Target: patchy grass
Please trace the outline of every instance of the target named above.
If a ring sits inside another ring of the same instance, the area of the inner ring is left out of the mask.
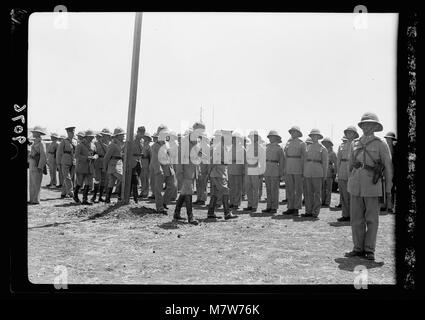
[[[30,281],[34,283],[53,283],[55,266],[62,265],[67,267],[69,284],[352,284],[355,277],[354,269],[358,264],[368,268],[369,284],[395,284],[394,215],[381,215],[377,242],[376,263],[357,258],[344,258],[343,253],[352,249],[351,230],[349,224],[335,222],[342,212],[323,208],[317,221],[282,216],[281,212],[286,210],[286,205],[280,205],[277,215],[253,214],[238,212],[239,218],[227,221],[221,219],[216,222],[206,220],[206,208],[194,206],[194,215],[201,223],[197,226],[190,225],[185,221],[176,223],[172,221],[173,204],[169,205],[169,216],[153,214],[154,203],[144,201],[123,206],[102,203],[91,206],[75,205],[72,199],[60,199],[60,190],[42,188],[40,205],[28,205],[28,269]],[[332,194],[332,206],[338,202],[339,194]],[[259,210],[265,209],[265,203],[261,202]],[[281,189],[281,200],[286,190]],[[43,185],[48,183],[45,175]],[[185,207],[181,213],[185,218]],[[221,208],[217,215],[223,215]],[[244,200],[242,207],[247,206]]]

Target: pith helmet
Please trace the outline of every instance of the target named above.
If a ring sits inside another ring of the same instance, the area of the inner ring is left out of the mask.
[[[156,132],[158,134],[159,136],[159,134],[162,130],[167,129],[168,131],[168,127],[166,125],[162,124],[160,124]]]
[[[103,128],[101,132],[102,136],[110,136],[112,135],[111,131],[107,128]]]
[[[46,135],[47,133],[45,129],[39,126],[35,126],[32,130],[29,131],[32,132],[37,132],[41,134],[42,135]]]
[[[298,132],[298,136],[301,137],[302,137],[302,133],[299,127],[297,126],[293,126],[287,131],[290,133],[293,131]]]
[[[344,131],[344,135],[348,135],[346,133],[347,131],[351,131],[355,133],[354,139],[355,137],[355,139],[359,137],[359,135],[357,131],[356,127],[352,126],[348,126]]]
[[[222,131],[220,130],[215,130],[214,135],[214,137],[221,137],[222,135]]]
[[[84,135],[86,137],[95,137],[95,135],[93,131],[91,130],[87,130]]]
[[[206,128],[205,124],[201,122],[195,122],[192,127],[193,130],[201,129],[205,130]]]
[[[323,135],[321,134],[319,129],[313,128],[315,129],[312,129],[309,135],[311,137],[313,135],[317,135],[319,136],[319,140],[322,139],[323,139]]]
[[[396,136],[394,132],[388,132],[384,137],[384,138],[388,138],[393,140],[396,141],[397,141],[397,140]]]
[[[171,130],[171,132],[170,130],[168,136],[176,138],[178,137],[176,132]]]
[[[277,131],[275,130],[270,130],[267,136],[268,139],[270,136],[275,136],[279,138],[280,140],[281,138],[281,137]]]
[[[143,139],[146,140],[152,141],[152,139],[151,135],[147,132],[145,130],[144,136],[143,134]]]
[[[329,145],[333,146],[333,143],[329,137],[327,137],[322,140],[322,144],[331,144]]]
[[[77,133],[77,137],[84,137],[85,135],[85,133],[81,131]]]
[[[358,125],[361,129],[364,123],[372,123],[376,125],[376,127],[375,132],[379,132],[383,130],[383,127],[378,118],[376,114],[369,112],[365,112],[361,118],[361,120],[358,124]]]
[[[60,139],[60,136],[56,133],[51,133],[51,135],[49,135],[53,138]]]
[[[113,137],[120,135],[125,135],[125,131],[121,128],[117,127],[119,128],[115,128],[113,133],[112,136],[115,136]]]
[[[312,144],[313,142],[311,138],[312,137],[307,137],[305,143],[308,144]]]
[[[162,129],[162,130],[158,132],[158,141],[166,141],[166,137],[170,135],[170,131],[166,128]]]

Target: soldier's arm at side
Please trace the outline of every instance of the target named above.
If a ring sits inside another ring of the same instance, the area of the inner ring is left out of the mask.
[[[393,172],[393,168],[390,151],[388,146],[386,143],[382,142],[379,149],[381,161],[383,162],[384,166],[384,174],[386,182],[386,188],[388,194],[392,187]]]
[[[283,177],[285,173],[285,157],[283,149],[280,146],[279,149],[279,174],[280,178],[284,178]]]
[[[63,154],[63,147],[64,143],[62,140],[58,147],[56,153],[56,161],[58,166],[61,165],[61,161]]]
[[[322,155],[322,161],[323,175],[325,179],[327,177],[328,165],[329,157],[328,152],[326,148],[323,148],[321,155]]]
[[[44,144],[41,141],[40,143],[40,148],[39,146],[40,152],[40,159],[38,167],[39,169],[43,169],[47,162],[47,158]]]
[[[353,152],[354,141],[352,141],[349,146],[348,157],[348,162],[349,166],[348,171],[349,169],[349,175],[352,172],[355,159],[354,158],[354,150]]]
[[[103,159],[103,171],[107,171],[108,164],[109,162],[111,157],[114,150],[113,146],[112,144],[108,146],[106,153]]]

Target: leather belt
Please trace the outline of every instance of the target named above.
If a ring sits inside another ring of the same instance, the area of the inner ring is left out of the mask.
[[[362,162],[355,162],[353,165],[353,167],[357,169],[362,168],[366,169],[367,170],[374,170],[374,167],[372,166],[367,165]]]
[[[288,158],[301,158],[301,156],[288,156],[290,155],[286,156]]]
[[[322,163],[322,161],[320,160],[312,159],[308,159],[305,161],[310,162]]]
[[[113,156],[110,158],[120,160],[123,158],[120,156]]]

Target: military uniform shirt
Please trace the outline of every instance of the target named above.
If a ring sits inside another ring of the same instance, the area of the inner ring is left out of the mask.
[[[328,152],[326,148],[321,144],[317,142],[306,146],[306,155],[304,163],[304,177],[313,178],[320,178],[327,177],[328,163]]]
[[[75,155],[75,151],[77,144],[77,140],[75,139],[69,140],[71,139],[67,138],[62,140],[62,141],[59,145],[57,153],[57,160],[59,164],[64,165],[75,165],[76,163]]]
[[[344,141],[339,147],[337,153],[337,171],[338,179],[341,180],[348,180],[349,173],[348,164],[350,145],[349,141]]]
[[[284,153],[282,147],[278,143],[274,142],[275,143],[269,143],[266,147],[266,168],[264,176],[279,177],[283,176],[284,172]]]
[[[290,138],[284,148],[285,164],[285,174],[303,174],[304,161],[306,150],[306,145],[303,141],[298,138],[294,139]]]

